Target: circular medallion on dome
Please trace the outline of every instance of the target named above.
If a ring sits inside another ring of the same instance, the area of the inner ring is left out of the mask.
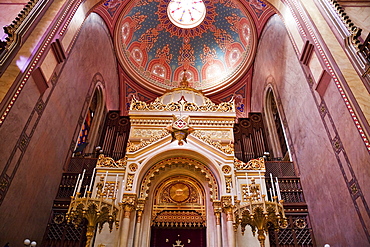
[[[171,0],[168,5],[167,9],[167,13],[172,23],[177,26],[181,28],[192,28],[197,26],[204,20],[206,13],[206,9],[205,5],[202,1],[186,0]]]

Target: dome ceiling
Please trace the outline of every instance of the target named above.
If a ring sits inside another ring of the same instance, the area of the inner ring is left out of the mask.
[[[168,89],[178,87],[178,82],[183,78],[184,69],[191,86],[206,93],[231,86],[239,78],[244,74],[251,64],[255,52],[256,42],[256,31],[251,17],[242,5],[231,0],[212,1],[208,0],[203,1],[206,8],[206,13],[202,22],[195,27],[181,28],[171,22],[167,14],[168,0],[141,0],[126,7],[119,19],[115,36],[115,45],[119,59],[124,69],[136,80],[153,92],[162,93]]]

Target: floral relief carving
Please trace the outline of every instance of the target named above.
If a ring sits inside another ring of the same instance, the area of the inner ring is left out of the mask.
[[[218,149],[227,154],[233,154],[234,150],[234,146],[233,143],[231,143],[224,145],[219,141],[217,142],[212,140],[210,136],[208,135],[203,135],[205,134],[201,132],[203,131],[196,130],[191,134],[194,136],[208,144]]]

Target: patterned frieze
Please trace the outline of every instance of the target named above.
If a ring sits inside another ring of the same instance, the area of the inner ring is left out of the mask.
[[[209,116],[205,116],[202,118],[196,117],[191,117],[189,124],[193,126],[200,126],[204,127],[207,126],[212,127],[231,128],[233,127],[235,122],[233,118],[224,118],[220,120],[221,119],[210,118]],[[142,118],[132,117],[130,120],[131,126],[149,126],[164,127],[172,123],[172,114],[173,113],[169,114],[167,118],[160,118],[162,119],[151,117],[152,118],[140,117]]]
[[[130,134],[130,139],[135,138],[151,138],[159,136],[163,136],[168,134],[168,131],[163,129],[145,128],[133,128]]]
[[[144,126],[153,126],[164,127],[172,123],[172,119],[169,114],[168,118],[158,118],[150,117],[152,118],[139,117],[141,118],[131,117],[130,120],[131,126],[139,125]]]
[[[208,136],[210,139],[215,140],[232,140],[233,138],[233,134],[231,130],[231,129],[229,130],[198,130],[199,134],[203,136]]]

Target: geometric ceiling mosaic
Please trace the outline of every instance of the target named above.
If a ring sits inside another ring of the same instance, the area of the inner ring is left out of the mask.
[[[121,65],[131,77],[145,87],[154,92],[162,93],[166,90],[177,87],[185,72],[191,87],[205,92],[225,88],[230,86],[248,70],[255,54],[256,46],[256,32],[252,19],[244,6],[237,1],[231,0],[203,0],[206,10],[204,20],[197,26],[190,28],[180,28],[169,19],[167,12],[169,0],[140,0],[129,3],[120,16],[117,23],[115,34],[115,46]]]

